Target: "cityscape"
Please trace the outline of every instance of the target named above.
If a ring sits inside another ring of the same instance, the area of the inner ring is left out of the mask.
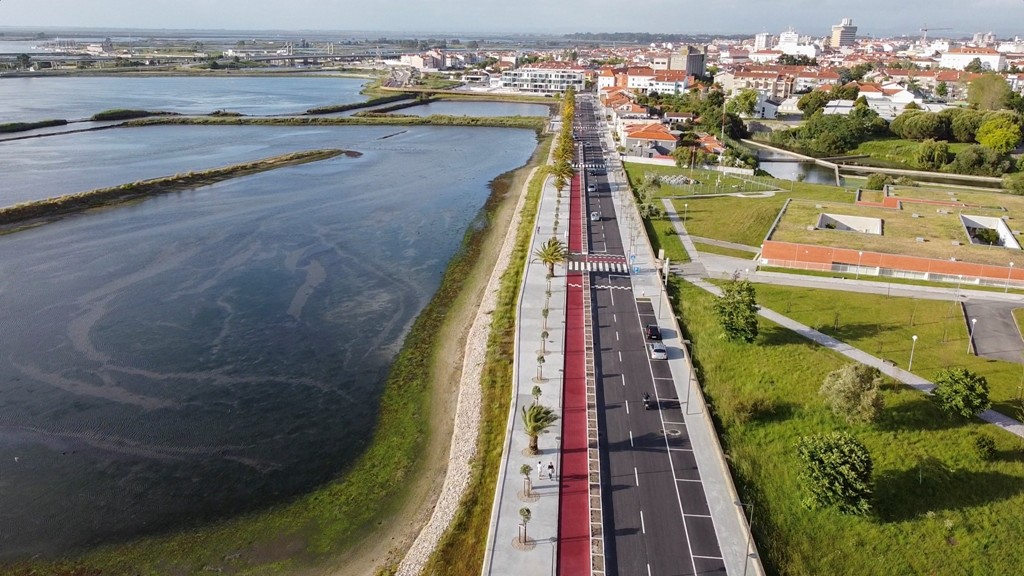
[[[799,14],[721,14],[661,5],[616,19],[613,6],[522,6],[534,19],[488,3],[410,13],[351,7],[342,32],[327,24],[341,7],[298,5],[275,21],[256,8],[228,28],[229,11],[219,5],[189,28],[178,14],[112,14],[106,28],[72,2],[45,25],[21,3],[0,8],[0,149],[6,182],[0,193],[0,302],[6,325],[0,351],[0,574],[82,576],[158,574],[321,575],[1017,574],[1024,560],[1024,257],[1024,31],[1012,28],[1024,5],[992,0],[972,11],[943,5],[881,19],[886,7],[823,5]]]

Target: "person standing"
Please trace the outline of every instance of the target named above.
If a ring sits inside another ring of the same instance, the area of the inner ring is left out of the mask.
[[[537,471],[538,479],[542,478],[543,471],[542,466],[542,462],[538,460],[537,465]]]
[[[554,471],[554,467],[553,462],[549,461],[548,465],[547,466],[549,476],[549,480],[553,480]]]

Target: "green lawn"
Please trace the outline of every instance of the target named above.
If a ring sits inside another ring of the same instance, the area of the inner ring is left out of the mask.
[[[725,341],[712,311],[712,297],[689,284],[673,280],[674,300],[680,304],[686,335],[695,342],[696,365],[710,401],[742,500],[753,504],[755,539],[769,574],[818,575],[873,574],[1015,574],[1024,563],[1024,546],[1020,546],[1024,525],[1024,442],[979,421],[948,422],[921,393],[908,389],[885,388],[886,408],[878,424],[849,426],[826,409],[817,391],[825,375],[848,360],[791,332],[761,320],[761,336],[753,346]],[[874,514],[869,517],[844,516],[830,510],[809,510],[801,504],[803,495],[797,476],[795,444],[799,436],[847,428],[869,448],[874,461]],[[983,463],[973,452],[974,437],[983,431],[996,439],[998,459]],[[915,369],[920,359],[922,372],[937,364],[920,341]],[[857,331],[872,333],[872,327],[858,324],[845,328],[850,336]],[[797,297],[789,312],[813,306]],[[833,316],[817,311],[829,325]],[[895,341],[886,355],[896,355]]]
[[[695,241],[694,244],[698,251],[702,252],[752,260],[756,254],[753,252],[719,246]]]
[[[854,192],[830,186],[812,184],[794,183],[795,189],[777,192],[774,196],[766,198],[721,197],[674,200],[673,203],[678,213],[683,214],[685,205],[687,230],[694,235],[759,247],[788,197],[851,204],[854,200]]]
[[[756,192],[777,190],[781,187],[790,188],[791,182],[766,176],[746,176],[725,174],[712,170],[681,168],[673,166],[650,165],[626,162],[624,166],[628,180],[633,185],[643,182],[647,175],[657,175],[663,178],[662,186],[656,191],[655,196],[659,198],[682,196],[694,196],[738,192]],[[673,176],[684,176],[697,183],[676,185],[664,179]]]
[[[828,271],[805,270],[767,266],[758,266],[759,271],[783,273],[792,275],[865,280],[903,286],[926,286],[946,288],[953,288],[957,283],[918,280],[914,279],[861,275],[854,273],[847,273]],[[961,287],[966,290],[990,292],[999,292],[1024,295],[1024,290],[1012,288],[1008,290],[1004,287],[969,284],[964,282]]]
[[[1015,415],[1017,408],[1015,402],[1024,379],[1024,365],[981,358],[967,353],[968,333],[961,309],[955,302],[891,297],[880,295],[758,284],[757,291],[759,303],[871,354],[890,360],[906,370],[909,362],[913,335],[919,336],[914,351],[913,372],[932,381],[942,368],[963,367],[985,376],[989,384],[993,408],[1008,415]]]
[[[689,262],[690,260],[671,222],[665,217],[644,220],[644,225],[656,257],[660,248],[665,250],[665,255],[672,263]]]

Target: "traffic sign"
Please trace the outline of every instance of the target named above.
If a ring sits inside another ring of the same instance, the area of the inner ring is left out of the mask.
[[[635,274],[639,274],[640,272],[640,267],[638,266],[634,266],[633,269],[633,273]]]

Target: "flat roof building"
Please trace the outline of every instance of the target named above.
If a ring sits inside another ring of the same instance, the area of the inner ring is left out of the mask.
[[[852,18],[843,18],[840,24],[832,25],[831,46],[835,48],[854,45],[858,28],[852,24]]]

